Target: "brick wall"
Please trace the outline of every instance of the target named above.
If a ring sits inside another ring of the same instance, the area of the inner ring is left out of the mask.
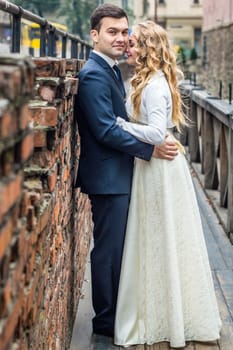
[[[218,96],[219,92],[220,80],[222,81],[222,95],[223,99],[229,99],[229,84],[232,83],[233,85],[233,23],[227,26],[219,27],[205,32],[201,35],[206,37],[206,65],[202,69],[201,74],[201,78],[199,82],[213,95]]]
[[[79,149],[79,142],[76,124],[73,118],[73,95],[77,89],[76,74],[83,62],[76,60],[52,59],[44,58],[31,60],[15,55],[7,55],[10,57],[0,58],[0,349],[64,349],[68,348],[82,283],[86,256],[88,251],[91,231],[91,219],[88,198],[72,188]]]

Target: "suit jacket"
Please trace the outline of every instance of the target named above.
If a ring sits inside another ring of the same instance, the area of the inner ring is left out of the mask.
[[[116,117],[120,116],[128,120],[124,100],[120,88],[119,83],[113,70],[110,66],[103,58],[92,52],[91,51],[90,57],[80,72],[79,77],[78,93],[76,97],[74,114],[77,119],[79,132],[81,140],[81,147],[77,178],[76,183],[76,187],[81,187],[82,192],[90,194],[130,194],[132,177],[134,156],[147,160],[150,160],[153,150],[153,146],[139,141],[133,136],[119,127],[116,123]]]

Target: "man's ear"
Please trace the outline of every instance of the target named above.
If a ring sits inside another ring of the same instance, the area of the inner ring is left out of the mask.
[[[94,29],[93,28],[90,32],[92,39],[95,45],[96,44],[98,43],[98,31]]]

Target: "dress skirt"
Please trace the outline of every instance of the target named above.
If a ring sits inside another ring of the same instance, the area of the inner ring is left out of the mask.
[[[189,169],[184,155],[180,153],[173,161],[168,161],[154,158],[149,162],[139,159],[135,159],[135,164],[131,198],[122,264],[117,306],[115,329],[115,344],[124,346],[138,344],[153,344],[158,342],[167,341],[173,347],[184,347],[186,341],[211,341],[219,338],[221,323],[208,258],[197,201]]]

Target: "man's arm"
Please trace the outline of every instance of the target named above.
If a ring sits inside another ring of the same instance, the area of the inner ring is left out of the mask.
[[[76,98],[76,105],[75,112],[80,119],[85,117],[85,122],[88,126],[89,130],[99,143],[110,148],[114,149],[145,160],[150,160],[154,148],[153,146],[139,140],[124,130],[116,124],[116,117],[113,110],[112,93],[111,85],[108,81],[104,82],[104,75],[92,70],[85,73],[84,77],[80,75],[78,94]],[[125,109],[123,100],[119,101]],[[77,118],[79,123],[81,121]]]

